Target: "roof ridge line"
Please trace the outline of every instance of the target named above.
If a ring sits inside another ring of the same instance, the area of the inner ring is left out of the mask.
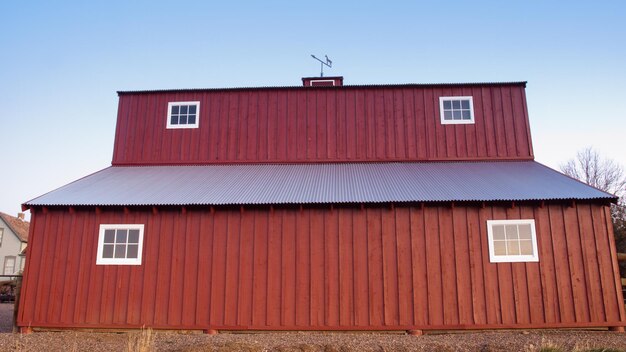
[[[301,89],[307,90],[316,89],[335,89],[358,88],[413,88],[442,87],[448,87],[452,86],[456,87],[471,86],[490,86],[513,85],[521,85],[525,87],[529,81],[507,81],[505,82],[474,82],[456,83],[452,82],[448,83],[407,83],[385,84],[362,84],[335,86],[314,86],[310,87],[298,86],[256,86],[224,87],[202,88],[179,88],[161,89],[139,90],[120,90],[116,92],[119,95],[132,94],[155,93],[180,92],[221,91],[256,90],[270,90]]]

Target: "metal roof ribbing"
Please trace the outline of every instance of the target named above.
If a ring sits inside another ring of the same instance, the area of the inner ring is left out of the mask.
[[[117,95],[133,94],[181,92],[223,91],[252,90],[270,90],[293,89],[303,89],[307,90],[316,89],[334,89],[357,88],[411,88],[464,87],[487,86],[520,85],[526,86],[527,81],[512,81],[510,82],[480,82],[458,83],[410,83],[388,84],[373,84],[353,85],[331,86],[279,86],[244,87],[209,88],[192,88],[170,89],[140,90],[117,91]]]
[[[283,164],[211,165],[183,166],[113,166],[105,169],[27,202],[24,206],[79,206],[186,205],[300,204],[315,203],[358,203],[434,201],[505,201],[575,199],[617,199],[612,195],[598,190],[533,161],[500,161],[496,162],[419,162],[385,163]]]

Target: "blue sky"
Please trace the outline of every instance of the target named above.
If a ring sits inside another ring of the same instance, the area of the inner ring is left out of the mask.
[[[116,116],[118,90],[247,86],[299,85],[301,77],[318,75],[320,65],[309,54],[328,55],[335,64],[326,74],[345,76],[345,84],[528,81],[527,98],[536,160],[555,168],[588,145],[626,166],[626,110],[626,25],[623,20],[626,9],[625,1],[523,1],[513,2],[491,1],[384,1],[259,1],[106,1],[2,1],[0,5],[0,115],[4,170],[0,172],[0,211],[15,214],[25,201],[110,165]]]

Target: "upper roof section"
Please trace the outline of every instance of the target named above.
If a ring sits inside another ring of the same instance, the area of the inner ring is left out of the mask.
[[[533,161],[496,162],[452,162],[273,164],[171,166],[121,167],[110,167],[27,202],[23,207],[42,206],[133,206],[289,204],[411,202],[470,201],[586,200],[615,201],[616,197],[580,182]]]
[[[427,84],[238,88],[137,91],[118,92],[120,97],[113,160],[113,165],[247,163],[274,163],[466,160],[533,160],[533,154],[526,105],[525,82],[502,83]],[[471,114],[471,121],[444,121],[442,109],[449,114]],[[465,112],[445,104],[471,104]],[[187,109],[194,114],[180,115]],[[444,102],[442,98],[456,101]]]
[[[520,85],[525,88],[528,81],[494,82],[479,82],[457,83],[414,83],[392,84],[371,84],[349,85],[343,85],[343,76],[328,77],[302,77],[303,86],[262,86],[256,87],[250,86],[219,88],[194,88],[172,89],[127,90],[117,91],[118,96],[130,94],[144,94],[159,93],[182,92],[222,91],[257,90],[273,90],[296,89],[309,86],[306,82],[310,80],[327,79],[340,80],[341,84],[335,85],[350,88],[407,88],[411,87],[416,88],[434,88],[457,87],[470,87],[491,86],[514,85]]]
[[[0,212],[0,218],[22,242],[28,242],[29,226],[29,222],[25,221],[21,218],[14,217],[5,213]]]

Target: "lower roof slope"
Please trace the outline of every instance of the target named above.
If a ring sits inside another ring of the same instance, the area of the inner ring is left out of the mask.
[[[533,161],[492,162],[428,162],[372,163],[297,164],[200,165],[196,166],[115,166],[107,168],[27,202],[23,206],[115,206],[160,205],[238,205],[263,204],[354,203],[459,201],[508,201],[569,199],[578,200],[602,199],[615,200],[615,196],[589,186]]]

